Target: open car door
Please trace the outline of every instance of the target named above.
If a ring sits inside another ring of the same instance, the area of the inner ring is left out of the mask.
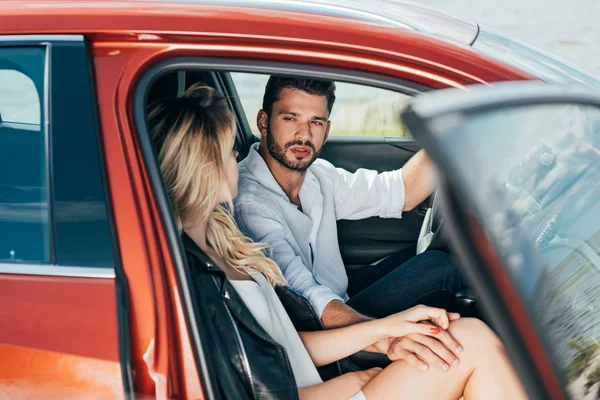
[[[468,91],[447,90],[425,95],[413,101],[401,116],[411,132],[435,160],[440,172],[440,204],[444,218],[441,226],[459,256],[493,328],[499,333],[531,398],[598,398],[600,375],[600,184],[600,96],[589,88],[556,86],[540,83],[512,83],[488,87],[474,87]]]

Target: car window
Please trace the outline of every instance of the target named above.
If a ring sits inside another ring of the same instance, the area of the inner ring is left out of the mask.
[[[0,100],[0,114],[4,122],[23,123],[39,125],[41,113],[40,100],[39,95],[31,78],[22,72],[12,69],[0,69],[0,93],[2,93]]]
[[[491,239],[506,262],[513,280],[556,364],[563,373],[572,397],[578,399],[590,394],[596,399],[600,380],[600,267],[600,119],[600,110],[591,106],[555,104],[503,109],[473,115],[444,134],[444,145],[459,172]]]
[[[410,97],[405,94],[378,88],[343,82],[336,82],[336,99],[330,118],[332,124],[330,134],[334,136],[361,136],[384,137],[410,137],[410,134],[398,118]],[[256,117],[258,112],[262,107],[262,99],[269,75],[232,72],[231,74],[249,124],[254,133],[258,133],[256,125]]]
[[[44,80],[44,67],[45,49],[30,47],[28,48],[0,48],[0,237],[0,262],[49,262],[49,224],[46,145],[46,136],[42,124],[44,113],[42,105]]]

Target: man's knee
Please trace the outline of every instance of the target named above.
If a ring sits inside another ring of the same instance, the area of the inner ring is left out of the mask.
[[[424,270],[429,272],[430,276],[436,276],[440,279],[451,280],[457,288],[461,288],[463,285],[463,279],[460,270],[460,268],[455,257],[445,252],[437,250],[433,250],[431,251],[427,251],[419,255],[424,266]]]
[[[443,251],[437,250],[429,250],[418,255],[420,258],[420,262],[426,264],[431,267],[437,267],[449,269],[458,269],[458,265],[455,257]]]

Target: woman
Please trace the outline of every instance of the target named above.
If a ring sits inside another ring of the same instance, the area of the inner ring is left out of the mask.
[[[182,236],[189,263],[196,277],[196,285],[202,285],[202,297],[215,326],[214,340],[222,345],[226,354],[221,358],[233,361],[222,370],[231,368],[246,390],[246,395],[256,398],[365,399],[407,398],[466,399],[520,399],[526,396],[505,356],[502,344],[485,324],[475,319],[462,319],[441,309],[419,306],[391,316],[338,329],[297,333],[274,290],[275,286],[285,286],[285,281],[278,266],[264,254],[267,245],[249,242],[238,229],[231,215],[232,199],[237,193],[237,153],[234,149],[235,133],[235,120],[225,99],[211,87],[194,86],[182,98],[162,101],[151,107],[149,117],[153,140],[157,150],[160,166]],[[419,371],[403,361],[394,361],[384,369],[377,368],[345,374],[323,382],[316,368],[337,361],[386,338],[399,338],[412,333],[419,333],[435,337],[441,330],[448,330],[465,348],[458,347],[455,354],[458,361],[446,371],[437,370]]]

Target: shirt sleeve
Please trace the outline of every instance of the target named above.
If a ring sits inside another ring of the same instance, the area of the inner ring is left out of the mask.
[[[405,202],[405,188],[401,169],[379,173],[373,170],[363,169],[358,169],[354,174],[340,168],[336,168],[328,163],[322,165],[328,168],[327,174],[333,185],[336,219],[362,219],[377,216],[384,218],[401,218]]]
[[[242,232],[256,242],[261,242],[270,245],[272,257],[282,271],[290,287],[308,299],[320,319],[322,313],[328,303],[333,300],[344,301],[341,297],[332,292],[329,287],[319,284],[314,278],[312,273],[295,252],[285,235],[285,230],[281,218],[279,218],[264,205],[260,206],[249,203],[236,204],[235,210],[236,220]]]

